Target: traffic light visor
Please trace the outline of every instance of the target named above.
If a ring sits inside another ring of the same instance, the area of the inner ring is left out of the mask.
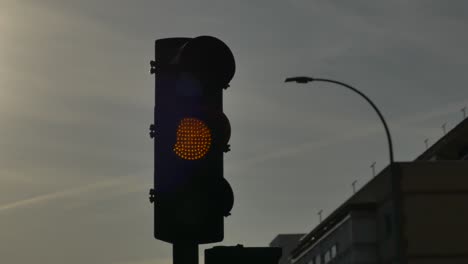
[[[212,137],[211,132],[208,126],[202,121],[196,118],[183,118],[180,122],[177,128],[176,137],[176,142],[173,149],[177,156],[183,159],[188,160],[197,160],[203,158],[207,154],[209,150],[211,145]]]
[[[219,39],[209,36],[199,36],[187,42],[183,47],[179,55],[178,62],[185,71],[192,72],[199,78],[201,82],[210,85],[225,87],[233,77],[235,72],[235,62],[233,54],[227,45]]]

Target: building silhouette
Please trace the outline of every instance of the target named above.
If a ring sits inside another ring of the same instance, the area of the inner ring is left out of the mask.
[[[270,243],[269,246],[272,247],[278,247],[282,249],[282,256],[279,260],[279,264],[285,264],[289,263],[289,255],[292,250],[297,247],[298,244],[301,238],[307,234],[303,233],[301,234],[280,234],[275,237]]]
[[[468,161],[468,120],[464,120],[440,139],[412,162],[397,162],[383,170],[329,215],[311,231],[300,238],[295,247],[285,257],[284,264],[378,264],[406,263],[411,264],[468,264]],[[398,189],[391,189],[396,178]],[[398,202],[401,206],[395,207]]]

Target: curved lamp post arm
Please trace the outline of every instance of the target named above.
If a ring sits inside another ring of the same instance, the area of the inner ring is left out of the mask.
[[[306,83],[310,82],[315,81],[327,82],[337,84],[349,89],[355,92],[364,98],[373,108],[377,113],[384,126],[388,142],[389,147],[390,159],[390,172],[392,185],[391,190],[392,196],[395,204],[394,211],[394,217],[396,233],[395,245],[397,260],[399,264],[403,259],[403,255],[405,250],[402,246],[404,242],[402,235],[402,206],[401,191],[400,187],[401,183],[401,177],[399,173],[395,173],[393,163],[394,165],[393,148],[390,132],[386,122],[383,116],[379,110],[373,102],[364,94],[355,88],[345,83],[333,80],[321,78],[314,78],[301,76],[299,77],[286,78],[285,82],[289,82]]]
[[[392,165],[394,162],[393,150],[393,146],[391,137],[389,129],[385,120],[383,116],[375,104],[364,94],[360,91],[353,87],[347,84],[342,82],[329,79],[322,78],[300,77],[295,77],[291,78],[287,78],[284,82],[288,82],[307,83],[313,81],[327,82],[337,84],[347,88],[355,92],[361,96],[371,105],[378,115],[380,119],[383,124],[386,134],[388,142],[389,148],[390,165]]]

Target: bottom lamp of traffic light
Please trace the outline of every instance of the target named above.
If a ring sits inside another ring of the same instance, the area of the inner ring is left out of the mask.
[[[188,160],[197,160],[203,158],[208,152],[210,148],[212,138],[210,130],[206,124],[202,121],[196,118],[183,118],[180,122],[177,129],[176,138],[176,143],[173,149],[176,154],[183,159]]]

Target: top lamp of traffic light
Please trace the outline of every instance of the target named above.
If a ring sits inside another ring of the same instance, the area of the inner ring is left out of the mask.
[[[183,118],[180,122],[177,129],[176,136],[176,142],[173,148],[174,152],[181,158],[187,160],[197,160],[203,158],[207,154],[209,150],[211,145],[212,137],[211,132],[207,125],[202,121],[196,118]]]
[[[197,76],[199,79],[207,88],[206,92],[210,93],[210,89],[216,90],[220,87],[226,87],[231,79],[233,78],[235,71],[235,63],[233,54],[227,45],[219,39],[209,36],[200,36],[188,41],[181,49],[181,51],[178,56],[177,63],[181,68],[182,71],[190,72]]]

